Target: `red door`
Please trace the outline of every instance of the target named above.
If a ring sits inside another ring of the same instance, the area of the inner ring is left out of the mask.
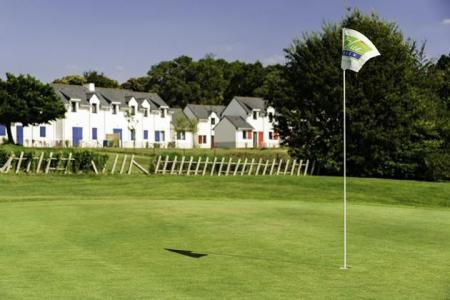
[[[263,148],[264,144],[264,133],[262,132],[258,132],[258,146],[259,148]]]

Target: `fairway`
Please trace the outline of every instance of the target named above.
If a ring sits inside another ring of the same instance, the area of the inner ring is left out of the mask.
[[[450,299],[450,184],[439,183],[349,178],[348,183],[348,246],[350,271],[339,270],[342,260],[342,179],[331,177],[231,177],[57,176],[0,176],[0,299],[346,299]],[[166,250],[166,248],[191,251],[208,255],[197,258]]]

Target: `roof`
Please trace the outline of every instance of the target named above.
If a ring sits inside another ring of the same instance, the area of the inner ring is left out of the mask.
[[[236,96],[232,99],[235,99],[246,111],[248,113],[255,109],[259,109],[260,111],[264,112],[266,107],[266,102],[264,99],[257,97],[246,97]]]
[[[201,119],[208,119],[212,112],[216,113],[219,117],[220,117],[222,113],[225,108],[225,106],[219,105],[206,105],[188,104],[187,106],[192,112],[196,118]]]
[[[251,130],[255,129],[240,116],[225,116],[224,119],[226,119],[237,129],[245,129]]]
[[[185,114],[181,108],[172,108],[168,111],[172,112],[172,123],[176,120],[182,118],[186,120],[190,120],[189,119],[186,114]]]
[[[89,101],[93,94],[95,94],[103,105],[108,105],[114,102],[120,103],[120,105],[127,106],[130,99],[135,98],[139,106],[141,106],[144,100],[148,100],[151,109],[157,109],[163,106],[169,107],[164,100],[163,101],[157,93],[148,93],[136,92],[124,89],[108,88],[96,87],[94,93],[90,92],[85,86],[78,85],[56,84],[50,84],[63,101],[69,101],[72,99],[79,99],[82,101]]]

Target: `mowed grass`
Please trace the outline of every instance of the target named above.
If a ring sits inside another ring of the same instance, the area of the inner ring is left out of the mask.
[[[342,263],[342,228],[341,179],[330,177],[242,177],[48,176],[0,176],[0,299],[450,299],[450,184],[372,179],[349,179],[348,191],[349,201],[348,212],[349,230],[348,245],[350,270],[345,271],[338,269]],[[193,258],[170,252],[164,248],[188,250],[209,255],[199,258]]]

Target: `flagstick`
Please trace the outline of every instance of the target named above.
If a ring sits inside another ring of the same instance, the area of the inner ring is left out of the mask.
[[[345,69],[343,69],[343,160],[344,192],[344,263],[341,268],[345,270],[348,268],[347,263],[347,221],[346,192],[346,82]],[[342,29],[342,49],[344,49],[344,29]]]
[[[342,269],[346,269],[348,268],[347,263],[347,209],[346,204],[347,200],[346,193],[346,95],[345,72],[345,68],[343,71],[343,164],[344,186],[344,264],[342,268]]]

